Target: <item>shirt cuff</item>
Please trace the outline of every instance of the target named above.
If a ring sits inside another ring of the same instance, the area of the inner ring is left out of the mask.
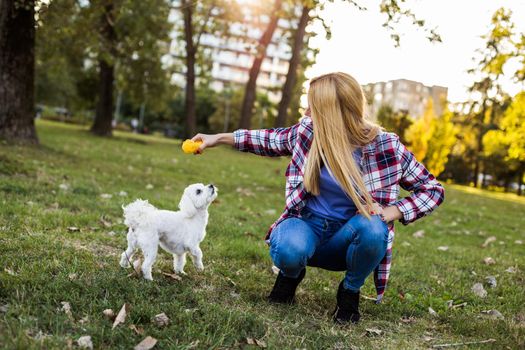
[[[412,200],[409,196],[395,203],[395,206],[399,209],[403,216],[399,221],[403,224],[406,225],[415,220],[417,216],[416,213],[417,213],[417,209]]]
[[[244,129],[238,129],[233,132],[234,142],[234,143],[233,147],[243,152],[246,148],[246,139],[247,141],[246,135],[248,130]]]

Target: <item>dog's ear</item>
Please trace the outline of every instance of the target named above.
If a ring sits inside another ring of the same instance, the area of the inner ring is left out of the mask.
[[[188,217],[192,217],[196,214],[197,210],[195,207],[193,202],[186,193],[184,193],[179,203],[179,207],[181,211],[182,212]]]

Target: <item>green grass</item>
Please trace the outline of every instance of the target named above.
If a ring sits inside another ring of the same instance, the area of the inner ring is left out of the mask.
[[[203,156],[184,155],[180,150],[180,141],[118,133],[113,139],[95,138],[82,128],[42,121],[38,125],[41,147],[23,147],[0,144],[0,306],[8,304],[6,312],[0,310],[0,349],[64,348],[83,335],[91,335],[95,348],[131,348],[149,334],[158,339],[157,349],[220,348],[250,348],[245,338],[261,339],[271,349],[429,348],[437,344],[495,339],[496,343],[470,346],[474,348],[525,348],[525,245],[516,244],[516,240],[525,241],[525,199],[511,195],[495,194],[451,185],[447,187],[446,202],[434,214],[410,226],[398,225],[390,284],[383,305],[362,299],[362,321],[358,326],[341,327],[332,325],[330,314],[334,307],[336,289],[342,274],[310,268],[298,292],[298,304],[294,306],[270,306],[264,298],[275,281],[263,236],[284,205],[284,171],[288,159],[272,159],[236,152],[226,147],[208,150]],[[118,265],[119,254],[125,247],[125,228],[121,220],[121,205],[137,198],[148,199],[159,208],[176,209],[183,187],[194,182],[214,182],[220,189],[218,201],[211,207],[207,238],[202,245],[206,270],[201,274],[188,264],[187,275],[179,282],[163,277],[159,271],[170,272],[171,256],[161,253],[154,268],[154,283],[128,276]],[[118,311],[125,302],[131,306],[126,323],[113,330],[102,312],[106,307]],[[493,290],[487,286],[488,296],[482,300],[470,291],[474,283],[483,282],[488,275],[496,276],[498,284]],[[152,316],[165,312],[172,321],[168,327],[158,328],[151,323]],[[505,316],[504,320],[489,320],[481,311],[497,309]],[[63,301],[71,303],[72,319],[59,310]],[[373,284],[370,278],[363,289],[363,296],[374,296]],[[498,239],[486,248],[481,247],[486,238],[493,235]],[[449,299],[455,304],[466,302],[466,307],[454,309],[446,306]],[[129,328],[131,324],[144,328],[144,335],[139,335]],[[425,230],[425,238],[415,238],[411,235],[418,230]],[[497,264],[485,265],[482,260],[490,255]],[[368,334],[369,328],[381,329],[381,335]],[[80,232],[69,232],[71,226],[80,227]],[[429,315],[429,306],[436,310],[437,316]],[[517,269],[516,273],[504,272],[511,266]],[[449,246],[449,251],[439,251],[438,246]],[[109,199],[100,198],[105,193],[114,195]],[[145,189],[151,183],[155,189]]]

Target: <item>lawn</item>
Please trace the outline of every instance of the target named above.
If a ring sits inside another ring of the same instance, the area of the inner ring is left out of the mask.
[[[264,300],[275,278],[263,235],[284,206],[284,175],[287,159],[274,159],[239,153],[227,147],[207,150],[203,156],[184,155],[180,150],[180,141],[121,133],[110,139],[92,137],[84,128],[49,122],[38,122],[41,147],[0,146],[0,348],[11,349],[77,347],[78,337],[90,335],[95,348],[132,348],[148,335],[157,339],[156,349],[226,348],[321,349],[431,348],[442,344],[491,341],[469,345],[469,348],[525,348],[525,199],[508,194],[497,194],[451,185],[447,186],[446,201],[434,214],[409,226],[398,224],[390,283],[382,305],[362,298],[362,322],[356,326],[334,326],[329,318],[335,303],[335,292],[342,274],[310,268],[298,292],[298,304],[293,306],[273,306]],[[157,260],[152,283],[132,276],[118,265],[119,255],[126,245],[121,206],[136,198],[147,199],[159,208],[176,209],[183,188],[193,182],[214,183],[219,187],[219,198],[211,207],[207,238],[203,243],[205,271],[199,274],[189,263],[180,281],[161,274],[171,272],[171,256],[162,252]],[[130,306],[125,322],[112,329],[112,322],[102,313],[106,308],[118,312],[125,302]],[[164,312],[171,322],[162,328],[152,323],[153,317]],[[483,299],[470,290],[475,283],[482,283],[487,294]],[[373,284],[370,278],[361,292],[364,297],[374,296]],[[495,276],[497,283],[494,289],[487,284],[486,276]],[[70,312],[64,312],[62,301],[70,304]],[[486,257],[494,258],[494,264],[483,263]],[[422,230],[422,238],[412,235]]]

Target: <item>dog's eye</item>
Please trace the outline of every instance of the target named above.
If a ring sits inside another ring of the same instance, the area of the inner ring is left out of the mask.
[[[201,189],[197,189],[196,192],[197,195],[200,195],[202,191]]]

